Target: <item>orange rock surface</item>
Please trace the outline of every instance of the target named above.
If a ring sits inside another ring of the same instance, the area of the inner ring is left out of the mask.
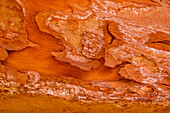
[[[76,0],[67,0],[63,1],[59,0],[1,0],[0,3],[0,94],[2,98],[2,102],[0,102],[0,111],[5,112],[21,112],[33,110],[33,106],[28,109],[24,107],[18,111],[12,107],[5,106],[3,104],[7,94],[7,105],[12,101],[17,101],[11,105],[16,106],[20,104],[26,105],[24,100],[28,99],[34,103],[36,97],[39,104],[34,107],[38,109],[33,112],[39,112],[44,105],[44,99],[50,99],[55,101],[53,105],[49,103],[50,108],[61,102],[61,108],[60,112],[64,112],[64,107],[68,105],[73,112],[76,111],[75,107],[80,108],[78,101],[89,101],[96,105],[96,111],[84,109],[86,108],[92,109],[89,104],[83,103],[82,112],[99,112],[99,107],[103,108],[103,112],[112,112],[111,108],[109,104],[97,104],[96,100],[112,102],[111,106],[114,106],[116,113],[121,109],[115,106],[114,102],[117,100],[123,103],[127,109],[122,112],[134,112],[138,109],[149,112],[154,112],[169,111],[168,104],[170,97],[170,19],[170,4],[168,0],[86,0],[82,1]],[[142,104],[133,102],[137,100],[142,103],[146,103],[146,106],[151,104],[145,101],[154,101],[149,111],[142,108],[136,108]],[[154,108],[154,104],[159,102],[165,101],[161,108],[161,104],[157,107],[158,111]],[[70,100],[76,100],[74,106],[70,107]],[[45,109],[51,112],[56,112],[55,109]],[[16,100],[10,98],[16,96]],[[54,97],[62,98],[56,100]],[[29,95],[36,95],[37,97],[31,96]],[[132,108],[132,105],[137,106]],[[63,98],[67,100],[64,102]],[[52,97],[46,96],[51,95]]]

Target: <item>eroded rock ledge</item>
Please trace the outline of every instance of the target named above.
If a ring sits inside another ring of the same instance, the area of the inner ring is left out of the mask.
[[[84,10],[80,9],[72,8],[72,12],[61,12],[57,11],[41,12],[36,15],[36,19],[37,23],[41,31],[51,34],[57,38],[63,40],[65,48],[64,52],[53,52],[52,55],[55,56],[56,60],[67,62],[84,70],[90,70],[91,68],[95,68],[99,66],[99,62],[100,61],[96,60],[102,57],[105,59],[105,66],[111,67],[113,68],[118,65],[124,65],[120,70],[120,75],[126,79],[135,81],[141,84],[147,84],[154,87],[161,92],[165,92],[169,95],[170,76],[169,78],[170,70],[170,53],[169,49],[170,33],[170,26],[169,22],[170,14],[169,3],[166,1],[161,2],[155,1],[124,1],[96,0],[92,0],[88,8]],[[100,54],[105,50],[105,54]],[[106,36],[109,32],[110,37]],[[115,87],[114,85],[111,87]]]
[[[160,100],[158,101],[168,100],[170,95],[170,50],[169,52],[170,44],[170,21],[169,23],[170,13],[169,2],[165,0],[161,2],[148,0],[147,1],[129,0],[125,1],[117,0],[113,1],[109,0],[92,0],[87,8],[85,9],[71,7],[71,11],[58,11],[50,10],[46,12],[39,12],[35,18],[40,31],[53,35],[54,37],[63,41],[64,51],[56,52],[55,50],[52,54],[56,60],[69,63],[74,66],[78,67],[83,70],[89,71],[94,68],[97,68],[100,64],[100,59],[105,58],[105,66],[113,68],[120,66],[119,74],[121,76],[119,80],[87,82],[67,77],[59,77],[55,79],[45,80],[47,79],[42,79],[38,72],[31,71],[22,73],[0,64],[0,90],[5,91],[11,94],[16,93],[48,94],[69,99],[100,100],[125,99],[130,100],[140,99],[149,100]],[[13,0],[9,1],[5,0],[0,1],[0,47],[0,60],[4,61],[8,55],[6,50],[21,50],[29,46],[34,46],[27,38],[27,34],[25,30],[24,17],[24,13],[18,3]]]

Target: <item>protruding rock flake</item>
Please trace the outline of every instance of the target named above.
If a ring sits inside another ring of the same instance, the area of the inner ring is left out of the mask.
[[[28,71],[27,74],[28,75],[28,79],[26,85],[32,85],[39,81],[41,77],[39,73],[34,71]]]
[[[104,36],[104,28],[105,23],[103,20],[99,19],[95,16],[90,14],[85,17],[81,18],[77,14],[80,13],[80,15],[87,15],[82,12],[81,11],[75,14],[77,15],[73,14],[68,13],[68,14],[63,13],[63,15],[57,15],[59,13],[52,14],[54,13],[48,12],[41,12],[36,15],[36,20],[39,27],[42,31],[49,33],[53,35],[57,38],[59,38],[59,34],[62,38],[64,43],[65,49],[63,52],[53,52],[52,55],[56,57],[57,60],[66,62],[78,67],[81,69],[86,70],[91,70],[91,68],[95,68],[98,67],[99,61],[92,60],[94,59],[98,59],[102,57],[102,53],[104,50],[105,43]],[[92,65],[95,64],[92,62],[97,62],[96,65]],[[87,66],[80,66],[82,65],[86,65]],[[50,16],[50,15],[54,15],[55,16]],[[63,17],[67,17],[68,18],[63,18]],[[73,11],[74,13],[74,8]],[[58,57],[61,56],[63,57]]]
[[[7,0],[1,0],[0,5],[0,47],[4,48],[8,50],[20,50],[25,48],[29,46],[33,46],[34,44],[27,39],[27,34],[25,28],[24,18],[24,14],[22,9],[20,5],[15,1],[10,2]]]
[[[19,94],[19,92],[17,88],[18,88],[22,85],[20,83],[16,82],[15,78],[13,77],[14,76],[8,73],[3,72],[4,68],[4,67],[1,66],[1,67],[0,71],[1,69],[0,76],[0,91],[2,91],[3,93],[3,91],[7,93],[8,94]]]

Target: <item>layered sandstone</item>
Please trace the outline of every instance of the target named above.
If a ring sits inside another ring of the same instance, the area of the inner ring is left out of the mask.
[[[32,1],[31,2],[22,0],[19,3],[14,0],[1,0],[0,5],[0,60],[2,63],[0,66],[0,90],[5,91],[10,94],[27,94],[50,95],[67,99],[86,100],[113,100],[117,99],[124,100],[144,100],[167,101],[170,97],[170,44],[170,26],[169,22],[170,14],[169,1],[160,1],[146,0],[142,1],[134,0],[97,0],[87,1],[86,6],[73,5],[77,3],[69,4],[63,2],[63,6],[69,6],[68,9],[59,10],[54,6],[45,0],[40,5],[40,2]],[[29,38],[36,42],[37,46],[27,39]],[[31,3],[37,3],[38,6],[35,5]]]

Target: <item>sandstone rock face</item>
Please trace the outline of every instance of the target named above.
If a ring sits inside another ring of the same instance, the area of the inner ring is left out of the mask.
[[[47,12],[42,12],[36,15],[36,20],[41,31],[43,31],[53,35],[57,38],[60,38],[64,43],[66,49],[62,52],[53,53],[57,60],[67,62],[84,70],[90,70],[91,68],[95,68],[99,66],[96,59],[103,57],[105,60],[105,66],[113,68],[126,62],[119,72],[121,76],[127,79],[133,80],[142,84],[147,84],[152,85],[156,87],[161,84],[166,86],[170,84],[169,74],[170,70],[169,63],[170,65],[170,53],[169,49],[170,47],[169,43],[170,39],[170,26],[169,22],[170,14],[169,3],[166,1],[159,2],[157,1],[126,1],[96,0],[92,0],[90,4],[86,10],[78,10],[72,7],[72,12],[68,12],[66,13],[57,11]],[[109,43],[108,41],[105,30],[112,38]],[[105,54],[101,56],[101,52],[105,51]],[[163,90],[160,88],[156,88],[160,91]]]
[[[83,7],[76,5],[72,5],[66,10],[58,10],[54,7],[48,7],[45,5],[43,10],[35,8],[36,12],[31,13],[31,8],[25,14],[24,7],[28,7],[27,2],[20,0],[24,3],[19,5],[15,0],[0,0],[0,61],[2,61],[2,65],[0,65],[0,72],[1,80],[8,82],[7,78],[13,76],[9,81],[9,85],[13,81],[21,85],[20,89],[16,84],[19,93],[49,94],[57,97],[61,97],[69,99],[74,98],[88,100],[99,99],[97,100],[111,99],[126,99],[133,100],[137,99],[156,100],[166,100],[170,98],[170,19],[170,7],[169,1],[165,0],[160,1],[156,0],[94,0],[88,1],[87,6]],[[58,77],[55,79],[47,75],[43,78],[38,71],[33,71],[28,68],[20,71],[8,67],[4,65],[8,59],[13,57],[13,52],[10,54],[11,50],[20,50],[25,52],[24,56],[29,57],[37,52],[30,52],[31,54],[26,53],[30,50],[23,50],[25,47],[34,46],[34,50],[41,50],[42,54],[38,54],[37,57],[42,56],[46,60],[50,59],[51,62],[40,63],[40,60],[36,57],[34,58],[33,65],[43,65],[41,70],[49,71],[44,68],[46,65],[50,70],[50,63],[61,61],[57,63],[63,70],[58,69],[55,74],[65,70],[67,66],[71,68],[68,73],[59,76],[67,76],[62,78]],[[50,49],[53,51],[48,51],[49,47],[40,45],[36,46],[27,39],[29,33],[33,38],[37,38],[38,42],[42,42],[46,38],[45,42],[49,43],[53,46],[54,41],[62,43],[54,43],[63,47],[63,49]],[[92,76],[85,75],[78,80],[68,76],[79,72],[84,73],[89,72]],[[28,30],[34,28],[35,32],[26,32],[27,27],[25,23],[27,23]],[[108,75],[113,75],[112,79],[105,79]],[[87,82],[82,80],[88,80],[94,77],[93,81]],[[100,69],[105,69],[102,76]],[[27,21],[32,21],[35,23],[28,23]],[[29,19],[25,20],[29,15]],[[47,56],[43,54],[51,54]],[[110,74],[107,70],[111,70]],[[43,35],[47,36],[44,39]],[[9,58],[8,55],[7,49],[9,52]],[[43,38],[37,36],[42,36]]]

